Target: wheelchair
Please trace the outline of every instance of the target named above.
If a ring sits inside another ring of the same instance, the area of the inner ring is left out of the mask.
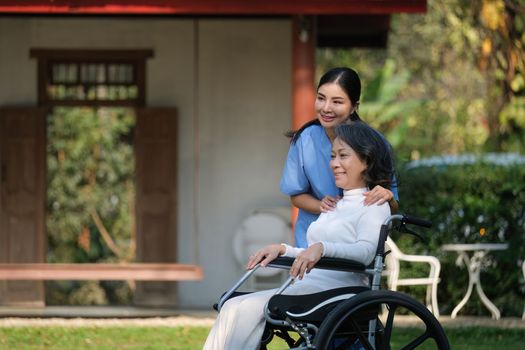
[[[268,302],[264,312],[266,326],[261,342],[260,349],[265,350],[270,342],[277,337],[291,349],[299,350],[318,349],[322,350],[387,349],[450,349],[449,343],[443,328],[433,314],[422,304],[404,293],[381,289],[381,277],[386,254],[384,244],[389,234],[394,230],[404,233],[410,233],[422,238],[406,225],[410,224],[425,227],[432,226],[429,221],[407,215],[395,214],[386,219],[381,227],[378,247],[374,261],[368,266],[349,260],[334,258],[322,258],[313,268],[327,269],[367,274],[370,283],[369,287],[344,287],[306,295],[285,295],[281,294],[294,282],[291,277],[282,284]],[[220,312],[221,307],[228,299],[244,293],[238,291],[241,286],[260,266],[245,273],[234,286],[223,295],[214,307]],[[275,268],[290,269],[294,258],[278,257],[267,266]],[[396,318],[410,321],[410,331],[396,332]]]

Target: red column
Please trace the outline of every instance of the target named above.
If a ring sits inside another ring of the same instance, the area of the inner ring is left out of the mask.
[[[309,121],[315,118],[314,105],[316,95],[315,84],[315,60],[316,38],[316,25],[314,16],[293,16],[292,25],[292,106],[292,129],[296,130]],[[298,209],[292,206],[292,223],[295,223],[298,213]]]
[[[315,86],[315,60],[316,38],[315,18],[312,16],[293,16],[292,45],[293,49],[292,56],[292,128],[297,129],[306,122],[315,118],[314,107],[313,107],[316,95]]]

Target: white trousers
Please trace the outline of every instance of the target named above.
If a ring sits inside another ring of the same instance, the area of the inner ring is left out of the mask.
[[[259,349],[260,341],[265,327],[264,308],[269,299],[275,294],[276,289],[272,289],[239,296],[228,300],[222,307],[213,327],[210,332],[204,346],[203,350],[254,350]],[[356,286],[367,285],[367,276],[345,272],[314,269],[302,280],[295,281],[283,294],[288,295],[297,295],[315,293],[329,289],[347,286]]]
[[[240,296],[228,300],[223,306],[208,336],[205,344],[203,350],[258,350],[265,325],[265,321],[263,312],[266,304],[271,297],[275,292],[275,290],[267,290]]]

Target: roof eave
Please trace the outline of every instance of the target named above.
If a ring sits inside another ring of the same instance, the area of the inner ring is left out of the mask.
[[[356,14],[425,13],[427,6],[426,0],[23,0],[0,0],[0,14],[19,14],[104,15],[288,15],[303,14],[307,15]]]

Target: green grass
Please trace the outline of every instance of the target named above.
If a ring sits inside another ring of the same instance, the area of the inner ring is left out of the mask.
[[[126,349],[161,350],[180,350],[201,349],[209,329],[205,327],[84,327],[75,328],[64,327],[15,327],[11,328],[0,328],[0,349],[33,350],[85,350],[89,349],[106,350]]]
[[[5,327],[0,329],[0,349],[33,350],[82,350],[95,349],[100,350],[131,349],[180,350],[201,349],[209,329],[205,327],[83,327],[76,328],[61,327]],[[452,328],[446,330],[453,350],[484,350],[503,349],[507,350],[522,349],[525,336],[525,329],[506,329],[472,327]],[[409,339],[414,333],[413,329],[397,329],[400,337]],[[275,350],[285,348],[282,344],[272,344],[271,349]]]
[[[525,329],[507,329],[493,328],[471,327],[466,327],[462,328],[451,328],[445,329],[452,350],[492,350],[497,349],[514,350],[523,349],[523,341],[525,338]],[[414,339],[416,335],[417,330],[411,329],[402,329],[398,328],[394,330],[399,332],[399,338],[406,340]],[[422,349],[435,349],[435,346],[431,347],[422,347]]]

